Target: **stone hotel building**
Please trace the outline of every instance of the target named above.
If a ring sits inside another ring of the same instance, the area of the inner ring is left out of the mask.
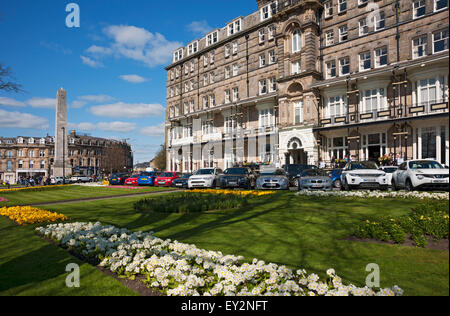
[[[449,64],[448,36],[449,28],[448,0],[281,0],[275,1],[257,0],[257,10],[252,14],[235,18],[225,25],[175,51],[171,65],[167,67],[167,102],[166,127],[167,170],[186,172],[209,166],[225,169],[235,163],[252,162],[271,163],[279,166],[291,163],[318,164],[321,160],[329,164],[333,157],[340,159],[348,155],[360,160],[377,160],[380,156],[391,153],[406,159],[434,158],[445,164],[449,165],[449,109],[448,96]]]

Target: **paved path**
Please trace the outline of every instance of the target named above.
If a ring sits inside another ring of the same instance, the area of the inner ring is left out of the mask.
[[[85,202],[103,200],[108,200],[112,199],[125,198],[139,196],[154,195],[161,194],[165,194],[175,192],[177,192],[177,190],[167,190],[163,191],[145,192],[139,193],[120,195],[108,196],[100,197],[86,198],[70,200],[56,201],[46,202],[42,202],[30,204],[26,204],[18,205],[16,206],[31,206],[48,205],[65,204],[74,203]]]

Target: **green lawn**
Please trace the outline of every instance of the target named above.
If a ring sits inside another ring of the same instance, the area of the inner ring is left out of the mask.
[[[141,187],[138,189],[114,188],[102,187],[89,187],[73,185],[74,186],[62,187],[50,187],[36,192],[25,190],[6,192],[0,192],[0,197],[10,200],[7,202],[0,202],[0,207],[5,206],[55,202],[78,199],[110,196],[125,195],[163,190],[167,190],[169,188],[149,187]]]
[[[309,197],[298,197],[291,193],[282,193],[275,196],[259,197],[255,203],[245,209],[197,214],[167,214],[141,213],[133,209],[133,204],[139,197],[49,206],[44,208],[62,213],[76,221],[98,221],[134,230],[153,231],[157,237],[176,239],[182,242],[192,243],[202,248],[221,251],[228,254],[244,255],[248,260],[255,258],[286,265],[292,268],[304,268],[310,273],[315,272],[324,278],[327,268],[334,268],[346,283],[364,286],[367,273],[364,268],[370,263],[377,263],[380,267],[381,287],[389,287],[397,284],[405,290],[405,295],[449,295],[449,252],[382,244],[349,242],[342,239],[351,234],[354,225],[369,217],[391,214],[397,216],[407,214],[417,201],[406,200],[320,199]],[[37,236],[33,236],[33,227],[15,227],[0,217],[0,237],[3,242],[0,246],[0,294],[52,294],[59,293],[72,294],[59,282],[67,276],[62,267],[67,260],[75,260],[63,251],[40,240]],[[85,266],[88,289],[84,289],[82,294],[109,294],[112,278],[99,276],[97,271],[89,273],[91,267]],[[117,294],[126,294],[121,286],[117,286]],[[48,272],[39,270],[39,266],[46,266]],[[22,262],[28,262],[32,266],[26,268]],[[33,256],[40,257],[37,262],[32,261]],[[41,251],[52,255],[41,255]],[[24,275],[23,268],[28,270]]]

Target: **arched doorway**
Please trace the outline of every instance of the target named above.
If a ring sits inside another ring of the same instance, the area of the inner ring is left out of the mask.
[[[308,156],[307,152],[303,149],[303,145],[300,139],[296,137],[294,137],[289,141],[287,147],[288,151],[289,152],[285,154],[286,158],[286,165],[291,164],[307,164],[308,160]]]

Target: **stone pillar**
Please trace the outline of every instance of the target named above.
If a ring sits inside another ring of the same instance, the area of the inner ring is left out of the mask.
[[[67,163],[68,151],[67,126],[67,97],[66,92],[62,87],[57,93],[56,115],[55,122],[55,157],[53,175],[57,177],[61,177],[65,174],[66,177],[71,174],[71,169]],[[65,172],[62,171],[65,166]],[[62,162],[65,160],[65,163]]]

